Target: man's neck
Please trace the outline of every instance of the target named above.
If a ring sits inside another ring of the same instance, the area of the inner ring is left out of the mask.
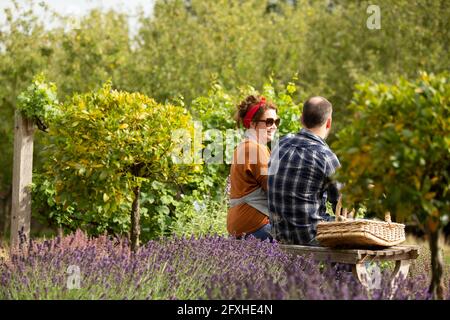
[[[321,128],[304,128],[309,131],[315,135],[320,137],[323,140],[327,139],[326,138],[326,129],[323,127],[319,127]]]

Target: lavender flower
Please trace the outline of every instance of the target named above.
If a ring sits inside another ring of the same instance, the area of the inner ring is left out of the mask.
[[[130,252],[127,239],[105,237],[91,238],[78,230],[73,235],[42,241],[31,241],[28,249],[12,252],[8,258],[0,261],[0,299],[321,299],[429,299],[428,286],[430,274],[419,264],[413,267],[410,276],[396,284],[396,290],[392,291],[388,275],[389,270],[385,270],[380,289],[369,292],[353,279],[351,274],[338,272],[326,263],[320,265],[308,257],[300,256],[295,257],[282,251],[277,243],[262,242],[256,239],[241,240],[213,235],[199,238],[171,237],[148,242],[135,253]],[[70,264],[80,267],[80,289],[67,288],[67,268]]]

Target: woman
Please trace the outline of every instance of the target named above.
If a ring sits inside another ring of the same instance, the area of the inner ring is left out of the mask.
[[[234,152],[230,173],[230,205],[227,218],[227,229],[230,234],[239,238],[253,236],[262,240],[273,239],[270,233],[270,228],[267,198],[267,175],[270,152],[267,146],[268,142],[272,141],[280,121],[277,115],[277,107],[272,103],[266,101],[264,97],[249,95],[237,108],[236,119],[239,126],[241,122],[246,129],[245,138],[237,147]]]

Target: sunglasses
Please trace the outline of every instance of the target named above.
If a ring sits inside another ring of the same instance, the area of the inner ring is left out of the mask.
[[[278,127],[280,123],[281,119],[279,118],[275,119],[271,118],[268,118],[264,120],[259,120],[256,122],[265,122],[265,123],[267,127],[271,127],[274,124]]]

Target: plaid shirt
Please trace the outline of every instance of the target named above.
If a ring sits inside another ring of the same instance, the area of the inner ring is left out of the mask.
[[[326,213],[326,204],[327,198],[333,205],[334,211],[339,197],[339,187],[337,182],[333,182],[331,177],[340,164],[336,156],[322,139],[303,128],[299,133],[283,137],[273,151],[269,165],[268,190],[268,197],[270,217],[275,238],[285,243],[298,244],[316,244],[316,224],[322,220],[331,220],[331,216]]]

